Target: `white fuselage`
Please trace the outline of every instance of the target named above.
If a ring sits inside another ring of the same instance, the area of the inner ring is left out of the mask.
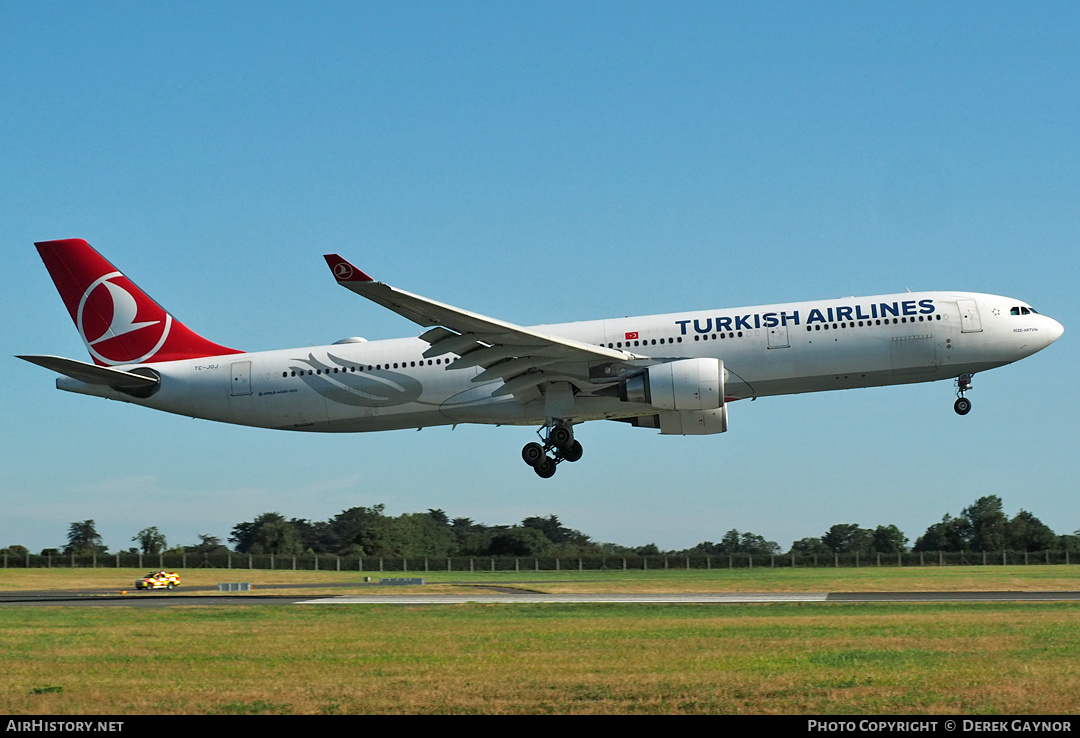
[[[1061,336],[1062,326],[1016,299],[975,293],[918,292],[536,326],[543,333],[651,357],[638,363],[644,366],[677,358],[714,358],[722,360],[727,373],[724,393],[728,400],[787,394],[942,380],[1006,365],[1040,350]],[[543,424],[547,417],[544,400],[494,394],[504,383],[499,377],[474,383],[482,367],[452,368],[453,355],[424,359],[429,344],[416,337],[390,340],[345,342],[332,345],[143,364],[161,376],[159,391],[145,399],[66,377],[57,380],[58,388],[122,400],[173,413],[241,425],[302,431],[355,432],[424,427],[456,423]],[[576,386],[571,407],[561,417],[570,422],[643,416],[655,410],[651,406],[599,392],[605,378],[598,378],[595,386]]]

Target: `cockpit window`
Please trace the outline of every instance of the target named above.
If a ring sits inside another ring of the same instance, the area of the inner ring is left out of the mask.
[[[1011,308],[1010,313],[1012,315],[1020,315],[1020,308],[1017,306],[1015,306]]]

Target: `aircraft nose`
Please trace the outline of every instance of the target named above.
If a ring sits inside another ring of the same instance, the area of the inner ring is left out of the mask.
[[[1063,335],[1064,329],[1061,323],[1053,319],[1048,319],[1049,322],[1047,346],[1057,340]]]

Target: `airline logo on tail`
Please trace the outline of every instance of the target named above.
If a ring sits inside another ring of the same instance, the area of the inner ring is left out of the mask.
[[[164,345],[172,326],[172,317],[154,302],[146,301],[140,307],[134,294],[125,287],[125,283],[138,291],[122,273],[116,271],[98,278],[87,288],[80,301],[76,316],[76,326],[88,350],[95,359],[107,364],[140,363],[151,359]],[[152,317],[157,319],[138,321],[140,312],[143,318]]]
[[[81,238],[36,243],[38,251],[50,274],[87,349],[98,365],[136,364],[151,361],[167,361],[242,353],[207,340],[192,331],[172,316]]]

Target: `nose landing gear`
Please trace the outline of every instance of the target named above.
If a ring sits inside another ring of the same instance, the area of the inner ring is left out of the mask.
[[[583,455],[582,445],[574,439],[571,424],[560,421],[551,421],[537,432],[544,444],[533,442],[526,444],[522,450],[522,459],[542,478],[549,478],[554,475],[557,464],[564,461],[577,462]]]
[[[971,380],[973,375],[969,374],[962,374],[956,379],[957,397],[958,398],[954,404],[954,411],[959,415],[965,415],[969,413],[971,409],[971,401],[965,397],[965,393],[972,388],[972,384]]]

